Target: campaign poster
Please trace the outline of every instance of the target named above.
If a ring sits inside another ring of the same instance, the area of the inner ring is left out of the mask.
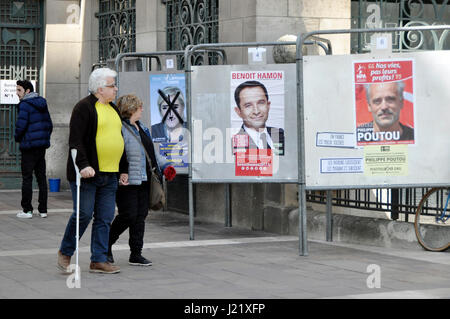
[[[414,85],[414,59],[399,59],[397,60],[377,60],[358,62],[353,62],[354,101],[356,124],[356,146],[370,145],[415,144],[415,108]]]
[[[175,73],[173,74],[156,74],[150,75],[150,95],[151,131],[153,142],[158,144],[160,154],[167,159],[172,166],[177,167],[188,167],[188,138],[186,120],[187,116],[186,110],[185,91],[185,77],[184,73]]]
[[[285,110],[284,99],[284,71],[232,71],[230,76],[231,126],[233,153],[235,157],[235,176],[273,176],[273,156],[284,156],[285,152],[284,119]]]

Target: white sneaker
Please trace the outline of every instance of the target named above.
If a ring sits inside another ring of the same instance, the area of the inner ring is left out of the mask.
[[[16,215],[18,218],[31,219],[32,217],[32,213],[31,211],[29,212],[20,212]]]
[[[39,213],[40,217],[42,218],[46,218],[47,217],[47,213]]]

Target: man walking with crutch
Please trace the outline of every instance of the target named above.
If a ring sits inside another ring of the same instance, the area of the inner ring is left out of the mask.
[[[79,237],[81,238],[92,218],[94,218],[92,227],[90,272],[109,273],[119,273],[120,268],[107,262],[108,243],[110,226],[114,217],[115,207],[115,199],[119,173],[122,173],[123,182],[127,183],[128,164],[124,150],[124,142],[121,133],[122,122],[118,111],[115,105],[111,103],[115,98],[118,90],[115,83],[116,72],[107,68],[102,68],[92,71],[89,80],[89,90],[91,94],[77,103],[73,109],[70,121],[69,146],[69,156],[67,164],[67,177],[70,183],[74,205],[74,211],[68,222],[58,255],[58,268],[67,272],[71,258],[75,251],[77,243],[76,232],[77,223],[76,210],[78,205],[79,211]],[[81,177],[79,203],[77,201],[76,171],[70,153],[72,149],[77,149],[76,162]]]

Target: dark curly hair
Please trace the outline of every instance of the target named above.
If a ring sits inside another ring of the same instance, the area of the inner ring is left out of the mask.
[[[21,86],[24,90],[25,92],[27,89],[30,90],[30,92],[33,92],[34,90],[33,86],[31,82],[27,80],[18,80],[16,83],[16,85]]]

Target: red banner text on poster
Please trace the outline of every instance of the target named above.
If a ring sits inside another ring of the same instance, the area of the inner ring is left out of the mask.
[[[231,79],[234,80],[243,80],[241,81],[250,80],[255,80],[259,81],[266,80],[282,80],[283,78],[283,72],[277,71],[272,71],[274,72],[268,71],[233,71],[235,72],[231,72]]]
[[[272,176],[273,172],[273,158],[271,149],[246,149],[244,150],[238,150],[235,154],[235,176]]]
[[[404,61],[389,61],[359,62],[354,64],[355,70],[354,69],[355,79],[354,79],[356,84],[366,84],[387,82],[391,82],[396,81],[405,80],[412,77],[412,60],[406,60]]]

